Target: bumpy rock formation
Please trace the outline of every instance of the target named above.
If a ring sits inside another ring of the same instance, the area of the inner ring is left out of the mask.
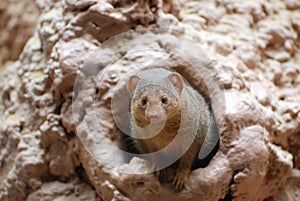
[[[300,2],[289,0],[281,1],[277,0],[248,2],[244,1],[182,1],[160,0],[154,1],[86,0],[46,1],[36,0],[41,11],[36,31],[28,41],[17,62],[7,63],[1,72],[0,95],[0,200],[99,200],[251,200],[255,201],[266,200],[282,201],[299,199],[300,184],[300,42]],[[214,109],[220,134],[220,147],[208,166],[194,170],[185,190],[175,194],[169,185],[160,185],[154,175],[149,173],[150,165],[137,155],[126,155],[124,137],[127,128],[126,102],[128,95],[124,87],[130,73],[134,70],[158,65],[176,70],[205,95]],[[5,51],[1,55],[3,62],[16,57],[8,57]],[[7,34],[12,30],[8,28],[1,31]],[[11,50],[11,55],[18,54],[19,48],[15,51]]]
[[[37,21],[40,14],[37,3],[33,0],[25,1],[20,2],[12,0],[2,0],[0,7],[0,31],[1,29],[0,42],[1,45],[0,50],[0,65],[4,64],[7,60],[17,60],[19,55],[28,39],[31,37],[34,30],[36,26]]]

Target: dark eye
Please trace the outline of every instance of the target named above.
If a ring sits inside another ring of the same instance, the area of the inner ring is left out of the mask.
[[[162,96],[161,101],[163,104],[168,104],[168,100],[167,96],[163,95],[165,96]]]
[[[148,103],[146,102],[148,102],[146,97],[143,97],[141,100],[141,105],[144,106]]]

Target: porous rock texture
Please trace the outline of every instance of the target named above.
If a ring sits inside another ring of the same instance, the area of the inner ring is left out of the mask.
[[[5,61],[12,60],[14,61],[18,59],[18,57],[27,41],[31,37],[34,30],[36,26],[37,21],[40,14],[40,9],[39,11],[38,6],[34,0],[23,1],[9,0],[2,0],[0,6],[0,32],[1,30],[0,41],[1,46],[0,49],[0,63],[1,67]]]
[[[2,66],[0,88],[0,201],[45,200],[202,200],[208,201],[227,200],[248,200],[255,201],[266,200],[283,201],[300,199],[300,25],[300,2],[295,0],[243,1],[212,0],[208,1],[142,0],[132,1],[110,0],[54,0],[35,0],[40,13],[36,28],[16,62],[10,62],[5,47],[1,47]],[[207,97],[215,113],[220,134],[220,148],[207,167],[195,169],[192,173],[186,189],[177,194],[169,185],[160,185],[154,175],[148,173],[151,165],[137,155],[126,159],[115,146],[124,147],[122,127],[114,117],[123,113],[126,102],[118,101],[127,96],[124,86],[131,70],[160,65],[178,71]],[[11,0],[1,6],[1,12],[9,13],[4,7],[12,5]],[[10,33],[12,29],[1,29],[1,35]],[[12,47],[9,55],[17,54]],[[112,106],[117,98],[117,107]],[[24,24],[19,20],[19,28]]]

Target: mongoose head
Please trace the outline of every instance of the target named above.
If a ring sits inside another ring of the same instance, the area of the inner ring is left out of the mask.
[[[178,73],[170,71],[163,69],[149,69],[143,71],[137,75],[131,76],[127,83],[127,88],[131,95],[130,108],[131,117],[136,125],[143,128],[148,126],[151,123],[155,123],[154,124],[169,120],[173,118],[180,118],[181,111],[180,96],[182,90],[184,85],[182,77]]]

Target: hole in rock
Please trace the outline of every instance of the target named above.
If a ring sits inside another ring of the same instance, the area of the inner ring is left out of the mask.
[[[205,156],[204,153],[202,158],[198,157],[199,152],[194,160],[191,170],[194,170],[198,168],[206,168],[214,156],[215,156],[219,149],[219,134],[214,114],[212,109],[210,96],[208,88],[202,79],[197,77],[186,79],[190,77],[190,72],[186,72],[181,69],[183,68],[179,68],[175,70],[182,75],[192,87],[197,90],[201,94],[202,94],[208,104],[211,115],[211,119],[213,123],[210,125],[210,129],[209,133],[214,136],[214,142],[209,145],[209,151],[206,151]],[[124,125],[127,125],[128,129],[130,115],[128,115],[129,109],[127,104],[131,104],[129,102],[124,100],[117,103],[122,103],[116,108],[119,110],[114,117],[121,118],[119,119],[115,119],[116,127],[118,128],[118,132],[123,133],[121,138],[117,139],[117,143],[119,148],[127,152],[135,154],[139,154],[139,152],[135,145],[133,138],[128,135],[124,134],[119,127],[120,123],[116,123],[116,121],[120,122]],[[123,97],[129,97],[128,91],[123,89],[124,90],[119,90],[115,97],[117,100],[122,99],[126,99]],[[178,163],[178,159],[171,164],[167,167],[175,167]],[[125,158],[124,156],[124,160],[129,162],[132,158]]]

